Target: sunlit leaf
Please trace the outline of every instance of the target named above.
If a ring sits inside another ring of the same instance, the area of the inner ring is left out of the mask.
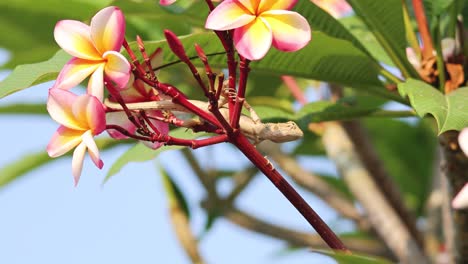
[[[401,0],[383,0],[379,1],[371,0],[348,0],[347,2],[351,5],[357,16],[359,16],[371,31],[390,57],[396,66],[402,71],[404,76],[408,76],[416,78],[419,76],[406,57],[406,51],[407,44],[403,16],[402,5]]]
[[[432,115],[435,119],[438,126],[439,134],[449,130],[460,130],[465,127],[468,127],[468,105],[466,99],[468,96],[468,88],[460,88],[446,95],[442,94],[439,90],[421,81],[410,79],[398,85],[398,89],[403,96],[408,96],[413,107],[419,116],[423,117],[428,114]]]
[[[28,64],[17,66],[13,72],[5,79],[0,83],[0,99],[10,94],[41,83],[55,79],[64,64],[72,57],[63,51],[58,51],[52,58],[46,61],[38,63],[32,64]]]

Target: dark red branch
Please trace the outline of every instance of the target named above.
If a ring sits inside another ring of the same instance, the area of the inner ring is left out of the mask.
[[[301,214],[312,226],[326,243],[333,249],[351,253],[342,242],[320,217],[282,176],[267,159],[262,156],[257,150],[248,140],[245,136],[239,133],[230,138],[231,143],[235,145],[253,164],[258,167],[277,188],[294,206]]]

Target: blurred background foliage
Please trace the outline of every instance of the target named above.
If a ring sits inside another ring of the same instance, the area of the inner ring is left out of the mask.
[[[425,217],[425,208],[431,188],[436,158],[436,127],[433,119],[399,118],[389,118],[384,115],[388,109],[406,111],[408,102],[393,91],[389,91],[385,86],[393,82],[385,72],[393,71],[394,78],[419,77],[406,58],[405,50],[407,43],[403,21],[401,1],[349,0],[355,12],[341,19],[336,19],[309,1],[299,1],[294,10],[302,14],[310,23],[313,30],[312,41],[307,47],[297,53],[282,53],[272,50],[263,60],[252,63],[252,71],[248,84],[247,99],[256,110],[263,121],[296,121],[306,134],[302,140],[283,146],[283,151],[306,167],[308,158],[327,158],[321,138],[320,129],[311,128],[313,124],[320,125],[323,121],[363,119],[362,125],[367,131],[379,157],[400,190],[406,207],[421,220]],[[13,69],[20,64],[11,75],[0,84],[0,97],[55,78],[63,65],[69,58],[54,42],[53,31],[56,22],[63,19],[73,19],[87,22],[100,9],[109,5],[119,6],[124,12],[127,22],[126,38],[132,43],[138,33],[147,44],[146,49],[150,52],[158,47],[163,47],[165,64],[177,64],[161,69],[159,78],[178,87],[193,99],[203,99],[191,74],[168,49],[163,37],[163,29],[170,29],[179,36],[189,35],[181,38],[190,57],[196,55],[192,44],[199,43],[209,56],[210,64],[222,72],[225,63],[222,49],[214,34],[205,32],[203,28],[208,11],[203,1],[179,1],[171,7],[160,7],[156,1],[106,0],[44,0],[39,2],[28,0],[0,1],[0,46],[9,52],[10,58],[2,69]],[[29,172],[52,161],[41,149],[0,169],[0,188],[7,188],[8,184]],[[153,160],[160,152],[173,148],[163,148],[154,152],[130,141],[119,142],[103,138],[99,143],[100,149],[110,149],[119,144],[129,145],[129,150],[111,166],[106,181],[129,162]],[[13,104],[0,106],[0,115],[46,115],[45,104]],[[281,79],[284,74],[294,76],[309,102],[304,107],[298,103]],[[184,201],[184,190],[178,187],[169,174],[163,172],[170,197],[181,204],[184,212],[188,215],[190,210]],[[329,185],[343,193],[352,203],[356,202],[339,175],[320,175]],[[456,1],[426,1],[430,18],[449,10]],[[334,102],[330,101],[326,81],[340,85],[344,90],[343,97]],[[202,170],[198,173],[224,176],[211,178],[215,187],[219,178],[230,178],[236,187],[236,173],[221,170],[213,172]],[[368,238],[376,239],[373,233],[356,227],[355,234]],[[210,219],[207,227],[221,214],[206,209]],[[186,137],[198,136],[179,129],[176,134]],[[443,16],[444,23],[449,24],[451,16]],[[203,66],[196,58],[193,63]],[[400,67],[401,74],[395,67]]]

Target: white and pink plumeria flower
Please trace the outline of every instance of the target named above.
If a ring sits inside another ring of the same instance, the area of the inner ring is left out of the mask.
[[[61,71],[53,88],[69,89],[77,85],[89,76],[88,93],[93,95],[102,101],[104,96],[104,75],[117,84],[117,87],[122,88],[127,84],[130,76],[130,65],[126,58],[119,53],[124,40],[125,28],[125,22],[123,14],[119,8],[110,6],[101,10],[92,18],[90,27],[80,21],[70,20],[63,20],[58,22],[54,31],[54,37],[59,46],[73,57],[64,67]]]
[[[92,160],[97,167],[101,169],[103,167],[103,163],[100,157],[98,148],[93,137],[99,134],[106,129],[105,111],[104,107],[100,101],[94,96],[87,94],[78,96],[71,92],[63,89],[53,88],[49,90],[49,96],[47,104],[47,109],[50,115],[60,126],[53,136],[47,147],[47,151],[50,157],[57,157],[62,155],[74,148],[72,163],[72,169],[75,185],[79,182],[86,151],[87,150]]]
[[[258,60],[264,57],[272,45],[277,49],[283,51],[295,51],[300,49],[307,45],[311,38],[311,30],[307,20],[298,13],[289,10],[295,5],[298,0],[258,0],[254,1],[248,0],[225,0],[214,9],[208,17],[205,26],[206,28],[214,30],[234,30],[234,44],[239,54],[245,58],[251,60]]]

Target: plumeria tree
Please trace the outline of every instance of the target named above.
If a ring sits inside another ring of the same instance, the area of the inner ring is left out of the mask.
[[[12,104],[0,106],[1,114],[27,114],[48,113],[59,125],[45,149],[50,158],[43,158],[43,151],[5,166],[0,172],[0,186],[4,188],[25,174],[60,157],[71,155],[71,174],[77,189],[82,172],[87,153],[97,169],[110,168],[104,179],[105,183],[129,162],[154,160],[162,152],[176,149],[182,153],[206,192],[206,199],[199,203],[207,215],[206,233],[217,219],[224,218],[246,229],[282,240],[295,247],[306,247],[330,256],[341,263],[467,263],[468,195],[468,91],[465,87],[466,35],[463,17],[468,11],[464,1],[420,0],[405,1],[391,0],[312,0],[137,1],[123,0],[95,1],[74,0],[67,4],[52,0],[46,10],[29,8],[31,3],[4,3],[0,5],[29,16],[6,16],[6,20],[30,35],[10,33],[0,36],[2,46],[11,52],[12,58],[4,67],[16,69],[0,84],[0,98],[51,80],[47,101],[39,105]],[[294,217],[304,217],[311,229],[300,231],[249,215],[234,203],[254,177],[263,177],[279,191],[277,199],[287,199],[298,212]],[[194,232],[190,227],[189,210],[184,196],[190,191],[181,189],[164,167],[176,165],[168,164],[161,168],[171,212],[170,217],[182,246],[193,263],[205,263]],[[201,167],[198,149],[222,143],[249,159],[250,166],[233,171]],[[344,219],[353,222],[352,235],[332,229],[308,203],[290,182],[325,202]],[[336,165],[338,175],[322,175],[314,168],[307,170],[300,158],[326,157]],[[116,146],[130,146],[118,161],[103,161],[99,151],[111,151]],[[43,23],[34,27],[17,22],[44,16],[41,12],[48,13]],[[229,179],[232,187],[227,195],[220,195],[219,186],[222,179]],[[25,43],[35,47],[24,50]]]

